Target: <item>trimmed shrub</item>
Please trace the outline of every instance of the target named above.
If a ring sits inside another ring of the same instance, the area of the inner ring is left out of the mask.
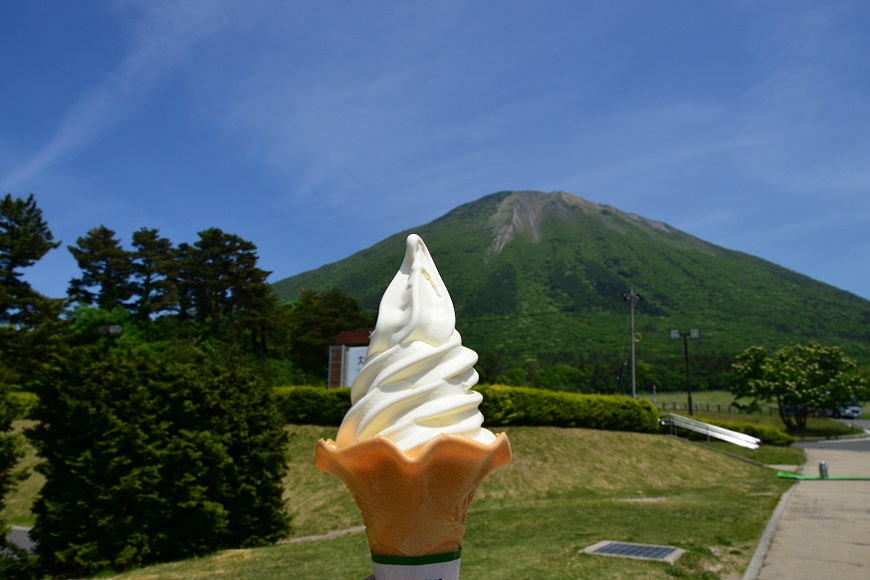
[[[301,386],[297,387],[277,387],[273,389],[277,399],[282,416],[285,422],[291,424],[304,424],[328,426],[338,426],[351,406],[350,399],[350,389],[346,388],[332,389],[321,387]]]
[[[708,419],[702,419],[703,422],[758,438],[763,445],[778,446],[788,446],[795,442],[795,438],[783,431],[772,426],[747,423],[727,422]],[[706,440],[708,435],[683,429],[679,429],[679,436],[689,440],[698,441]],[[660,432],[664,434],[670,434],[673,428],[669,425],[660,425]]]
[[[33,509],[37,519],[32,532],[41,564],[50,576],[89,576],[107,569],[120,570],[152,563],[203,555],[216,550],[267,544],[287,535],[290,522],[283,499],[283,478],[287,468],[287,434],[271,394],[247,368],[230,360],[201,358],[184,364],[145,352],[108,356],[92,349],[82,349],[56,361],[37,385],[39,402],[33,417],[40,422],[29,434],[44,462],[36,468],[47,478]]]
[[[615,395],[590,395],[521,387],[510,387],[502,385],[482,385],[477,388],[485,398],[480,408],[486,420],[486,426],[552,426],[624,431],[653,432],[658,431],[658,414],[651,402]]]
[[[708,422],[714,425],[742,433],[760,439],[763,444],[774,446],[789,446],[795,442],[795,438],[783,431],[772,426],[747,423],[737,423],[709,420]]]
[[[658,428],[658,414],[652,403],[614,395],[588,395],[500,385],[482,385],[477,388],[484,398],[480,408],[487,426],[550,426],[646,432],[655,432]],[[328,389],[321,387],[281,387],[275,389],[284,418],[288,423],[338,426],[350,406],[349,389]]]

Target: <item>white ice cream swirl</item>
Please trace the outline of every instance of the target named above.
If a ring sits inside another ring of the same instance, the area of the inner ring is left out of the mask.
[[[483,396],[470,389],[477,383],[478,375],[473,366],[477,361],[477,353],[461,345],[461,337],[456,330],[453,304],[426,246],[419,236],[412,234],[407,239],[404,261],[381,300],[377,323],[368,348],[366,362],[351,387],[352,406],[343,420],[336,439],[339,446],[380,435],[394,441],[408,456],[414,456],[424,444],[443,433],[464,436],[485,444],[493,442],[496,436],[482,427],[483,417],[478,408]]]

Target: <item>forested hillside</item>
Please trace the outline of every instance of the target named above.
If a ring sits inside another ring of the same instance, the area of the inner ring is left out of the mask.
[[[693,359],[708,359],[723,372],[732,357],[750,345],[778,346],[814,340],[843,347],[849,356],[870,364],[870,301],[755,257],[708,243],[662,223],[560,192],[500,192],[459,207],[432,222],[394,235],[339,262],[274,283],[273,287],[283,302],[295,301],[299,288],[323,290],[335,287],[359,299],[363,307],[374,312],[381,294],[401,262],[404,237],[411,231],[424,237],[456,305],[458,328],[467,344],[481,354],[484,370],[489,361],[501,371],[516,367],[551,367],[559,362],[573,366],[603,365],[599,372],[612,375],[612,385],[626,360],[630,337],[629,305],[622,297],[632,288],[644,298],[636,306],[636,347],[641,365],[681,367],[683,345],[669,339],[669,330],[699,328],[702,339],[689,345]]]

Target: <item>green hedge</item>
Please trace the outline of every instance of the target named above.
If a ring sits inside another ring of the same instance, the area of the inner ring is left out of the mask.
[[[735,423],[710,420],[708,422],[714,425],[735,431],[758,438],[764,444],[774,446],[789,446],[795,442],[795,438],[783,431],[768,425],[762,425],[747,423]]]
[[[703,422],[758,438],[765,445],[786,447],[795,442],[795,438],[783,431],[772,426],[747,423],[727,422],[707,419],[703,419]],[[699,441],[706,440],[708,435],[683,429],[679,429],[679,436],[691,440]],[[666,434],[671,433],[672,429],[671,425],[661,425],[660,432]]]
[[[545,426],[572,427],[607,430],[649,432],[656,432],[658,428],[658,414],[651,402],[615,395],[590,395],[521,387],[510,387],[502,385],[481,385],[478,389],[485,397],[480,407],[488,426]]]
[[[498,385],[481,385],[477,389],[484,397],[480,409],[485,418],[485,424],[490,427],[529,426],[579,427],[594,429],[648,432],[656,432],[658,428],[658,415],[654,406],[648,401],[641,401],[622,396],[602,395],[589,395]],[[350,406],[349,389],[328,389],[321,387],[279,387],[274,390],[286,422],[294,424],[312,424],[330,426],[338,426]]]
[[[275,387],[274,391],[280,409],[286,423],[293,424],[305,424],[329,426],[338,426],[350,407],[350,388],[330,389],[323,387],[297,386],[299,387]]]

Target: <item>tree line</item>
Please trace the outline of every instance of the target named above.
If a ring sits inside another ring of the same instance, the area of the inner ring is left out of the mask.
[[[525,386],[554,390],[604,394],[631,394],[631,377],[630,358],[608,356],[602,353],[566,354],[551,354],[528,359],[520,363],[507,363],[502,357],[489,353],[480,353],[480,360],[477,366],[483,383]],[[654,386],[659,392],[684,390],[686,383],[686,369],[682,358],[648,356],[636,361],[636,382],[638,391],[652,392]],[[734,355],[720,352],[694,354],[691,359],[689,379],[693,390],[727,390],[741,379],[733,372]]]
[[[81,271],[81,276],[70,280],[68,294],[70,300],[80,305],[93,306],[106,311],[123,310],[136,322],[150,324],[157,319],[170,318],[181,324],[192,321],[201,338],[221,340],[255,354],[266,353],[270,343],[280,344],[285,311],[279,308],[266,280],[269,273],[257,267],[256,247],[250,242],[216,228],[201,231],[195,243],[174,245],[156,229],[142,228],[132,234],[132,251],[125,250],[113,231],[103,225],[92,229],[69,248]]]
[[[302,291],[295,305],[280,305],[266,280],[270,273],[258,267],[257,247],[251,242],[213,227],[199,232],[196,242],[175,244],[151,227],[134,231],[128,250],[113,230],[99,225],[67,246],[81,273],[70,280],[66,298],[48,298],[29,285],[24,274],[49,252],[59,247],[33,195],[21,199],[7,193],[0,201],[0,509],[7,492],[24,476],[15,468],[23,454],[23,438],[11,430],[13,420],[22,415],[22,394],[36,394],[36,406],[27,413],[37,423],[25,433],[43,461],[36,468],[46,480],[32,508],[37,520],[30,535],[38,542],[35,558],[4,542],[8,525],[0,521],[0,578],[76,577],[209,553],[218,549],[262,545],[286,536],[292,523],[283,499],[287,441],[283,421],[270,387],[276,384],[324,383],[327,369],[327,347],[339,331],[372,324],[356,300],[338,291]]]
[[[215,349],[231,350],[261,365],[275,383],[319,384],[326,380],[328,346],[339,332],[371,325],[373,321],[355,299],[336,289],[323,292],[303,289],[294,305],[280,305],[266,278],[272,273],[258,267],[257,247],[252,242],[214,227],[199,232],[196,242],[175,244],[156,229],[144,227],[132,233],[131,249],[126,249],[114,231],[105,226],[94,227],[68,247],[81,273],[69,281],[66,299],[48,299],[25,282],[22,272],[58,246],[33,197],[18,200],[7,194],[3,199],[2,213],[4,244],[0,251],[0,271],[3,277],[0,304],[0,336],[17,336],[2,352],[11,354],[14,341],[22,351],[19,360],[39,360],[39,356],[24,356],[50,348],[53,338],[82,344],[106,341],[105,328],[114,327],[122,333],[113,344],[131,349],[162,342],[186,342]]]

